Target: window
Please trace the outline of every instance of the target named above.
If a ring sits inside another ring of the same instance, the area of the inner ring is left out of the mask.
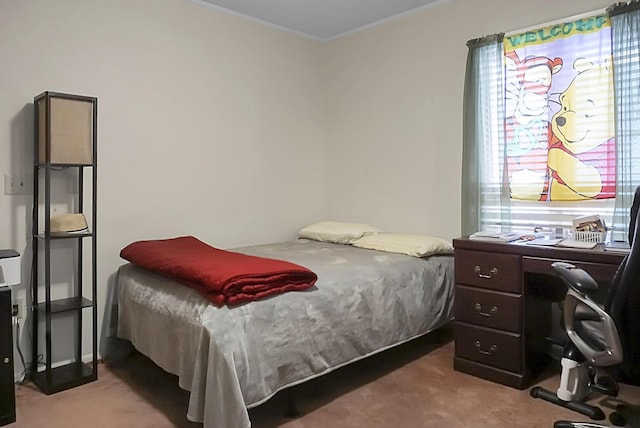
[[[463,171],[463,235],[482,229],[494,229],[531,231],[533,227],[569,228],[575,217],[598,214],[619,232],[626,232],[631,198],[636,185],[640,185],[640,157],[635,147],[640,145],[638,106],[640,102],[637,86],[640,59],[638,47],[640,32],[635,23],[637,12],[618,5],[614,9],[624,8],[623,14],[609,12],[577,17],[532,29],[470,41],[465,88]],[[631,42],[623,43],[623,38],[630,38]]]

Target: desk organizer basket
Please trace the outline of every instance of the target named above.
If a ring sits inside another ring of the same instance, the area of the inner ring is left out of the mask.
[[[590,242],[600,243],[605,242],[606,236],[607,231],[597,232],[599,231],[572,231],[573,239],[577,241],[581,241]]]

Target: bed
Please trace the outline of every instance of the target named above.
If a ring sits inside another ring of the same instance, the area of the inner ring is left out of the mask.
[[[340,367],[428,333],[448,323],[453,317],[453,254],[436,254],[429,257],[419,257],[306,239],[298,239],[280,243],[242,247],[233,250],[243,254],[289,261],[308,268],[317,274],[317,283],[303,291],[293,291],[243,304],[215,306],[194,289],[180,285],[173,280],[130,263],[120,266],[116,276],[116,289],[118,304],[118,337],[125,339],[167,372],[177,375],[180,387],[191,392],[186,418],[203,423],[205,428],[243,428],[251,426],[247,410],[263,403],[279,391],[330,372]]]

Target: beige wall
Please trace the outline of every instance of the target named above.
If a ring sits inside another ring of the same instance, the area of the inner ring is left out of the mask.
[[[365,219],[388,231],[418,232],[453,238],[460,233],[460,203],[462,136],[462,104],[467,40],[500,32],[507,32],[606,7],[611,0],[591,0],[587,1],[557,0],[520,1],[508,0],[449,0],[408,17],[333,41],[325,49],[329,95],[328,143],[329,215],[334,218]]]
[[[109,280],[123,260],[119,258],[119,250],[134,240],[191,234],[222,248],[294,238],[299,227],[326,216],[325,144],[326,112],[318,43],[182,0],[1,0],[0,6],[0,180],[7,174],[32,174],[32,97],[46,90],[90,95],[98,97],[98,301],[101,321]],[[8,196],[0,190],[0,248],[13,248],[24,254],[23,283],[28,283],[31,252],[29,247],[31,196]],[[14,295],[25,295],[25,286],[16,289]],[[23,334],[23,343],[28,346],[28,335]]]
[[[95,96],[99,98],[98,295],[100,325],[109,282],[121,261],[118,251],[132,240],[192,234],[223,248],[292,238],[301,225],[326,218],[369,222],[390,231],[422,232],[450,238],[459,234],[462,97],[467,40],[487,34],[521,28],[607,6],[609,1],[538,0],[534,2],[507,0],[450,0],[421,12],[322,45],[245,19],[179,0],[0,0],[0,176],[32,174],[32,100],[39,92],[50,90]],[[24,254],[23,283],[28,284],[31,196],[7,196],[0,192],[0,248],[14,248]],[[14,290],[16,295],[25,296],[25,285]]]

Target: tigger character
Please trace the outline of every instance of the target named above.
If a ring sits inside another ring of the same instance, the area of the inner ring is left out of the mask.
[[[511,197],[517,199],[537,200],[543,192],[546,180],[547,166],[546,158],[550,131],[550,124],[548,119],[551,114],[549,104],[552,76],[561,70],[563,63],[561,57],[552,59],[542,56],[529,56],[520,61],[515,50],[505,54],[508,75],[507,84],[507,112],[505,122],[505,131],[511,192]]]

